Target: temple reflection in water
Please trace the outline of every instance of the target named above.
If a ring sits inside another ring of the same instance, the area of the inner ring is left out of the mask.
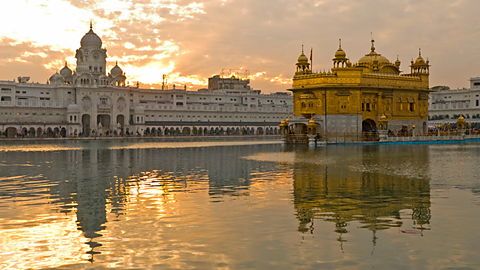
[[[25,168],[25,173],[32,175],[42,175],[49,183],[49,197],[55,201],[60,212],[76,214],[77,226],[88,240],[90,258],[93,262],[93,255],[100,254],[94,249],[103,245],[96,240],[106,232],[107,222],[112,222],[110,214],[118,216],[126,215],[128,204],[141,204],[140,193],[155,192],[163,202],[174,200],[175,194],[182,192],[196,192],[195,185],[200,189],[205,189],[205,185],[198,182],[208,183],[208,194],[212,202],[221,201],[224,196],[248,196],[251,176],[260,170],[268,171],[272,168],[263,165],[260,169],[255,161],[240,158],[259,151],[270,151],[278,147],[270,144],[249,146],[170,148],[110,149],[106,146],[90,145],[90,142],[80,142],[89,146],[80,150],[70,151],[34,151],[29,153],[29,160],[44,160],[43,168],[35,166]],[[22,164],[25,153],[17,152],[1,152],[1,157],[13,163]],[[55,163],[46,170],[50,163]],[[21,181],[15,185],[22,186]]]
[[[421,149],[413,152],[411,147],[408,151],[389,151],[386,146],[380,151],[376,151],[373,146],[363,146],[356,155],[351,155],[350,149],[344,147],[324,148],[313,151],[297,151],[295,156],[294,171],[294,204],[299,222],[298,231],[303,232],[309,231],[313,233],[314,225],[314,220],[322,220],[335,223],[335,232],[342,234],[348,233],[350,223],[355,221],[361,224],[361,228],[366,228],[374,232],[395,227],[401,227],[406,214],[410,215],[415,227],[419,231],[427,228],[431,218],[430,207],[430,190],[429,181],[427,176],[428,168],[422,168],[424,171],[409,171],[413,164],[426,164],[429,157],[428,149]],[[354,163],[347,161],[349,157],[354,159],[361,158]]]

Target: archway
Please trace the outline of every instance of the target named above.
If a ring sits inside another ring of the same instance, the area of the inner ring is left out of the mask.
[[[29,137],[35,137],[36,133],[35,128],[31,127],[28,132]]]
[[[37,137],[42,137],[43,133],[42,135],[43,131],[42,128],[39,127],[37,130],[37,135],[36,133]]]
[[[376,126],[375,121],[374,121],[371,119],[367,119],[362,122],[362,132],[372,132],[376,131]]]
[[[120,125],[120,134],[117,135],[123,135],[124,131],[125,118],[124,115],[117,115],[117,119],[116,124],[117,122],[117,128],[119,123]]]
[[[191,133],[191,129],[188,127],[184,127],[182,131],[183,135],[190,135]]]
[[[89,136],[90,132],[91,132],[91,128],[90,119],[91,119],[89,114],[85,114],[83,115],[82,116],[82,135],[85,137]]]
[[[62,137],[66,137],[66,129],[63,127],[60,132],[60,136]]]
[[[6,130],[6,135],[8,138],[12,138],[16,136],[17,136],[17,129],[14,127],[8,127]]]

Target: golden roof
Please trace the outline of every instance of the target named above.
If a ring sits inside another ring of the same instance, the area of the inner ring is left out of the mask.
[[[302,44],[302,52],[300,56],[298,58],[297,62],[300,63],[308,63],[308,59],[304,53],[303,46]]]
[[[372,38],[371,43],[372,41],[371,53],[367,54],[358,60],[357,65],[358,66],[365,66],[369,67],[373,66],[375,61],[376,61],[376,65],[379,67],[386,65],[391,65],[391,63],[387,58],[376,52],[375,51],[374,42],[375,42]]]
[[[308,123],[308,125],[316,125],[316,123],[313,118],[311,118]]]
[[[425,60],[424,60],[421,55],[421,51],[419,48],[419,55],[415,62],[416,65],[420,65],[418,64],[422,65],[425,64]]]

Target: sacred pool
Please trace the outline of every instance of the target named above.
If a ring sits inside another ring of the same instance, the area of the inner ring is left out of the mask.
[[[208,139],[100,140],[0,141],[0,269],[301,269],[480,269],[480,231],[477,227],[480,223],[480,143],[429,145],[337,145],[317,147],[282,145],[280,141],[267,139]]]

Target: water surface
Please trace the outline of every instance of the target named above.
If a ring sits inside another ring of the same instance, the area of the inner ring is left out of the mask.
[[[264,140],[183,140],[108,141],[0,141],[0,269],[11,269],[294,269],[480,269],[479,249],[480,165],[480,144],[298,147],[281,146],[278,141]]]

